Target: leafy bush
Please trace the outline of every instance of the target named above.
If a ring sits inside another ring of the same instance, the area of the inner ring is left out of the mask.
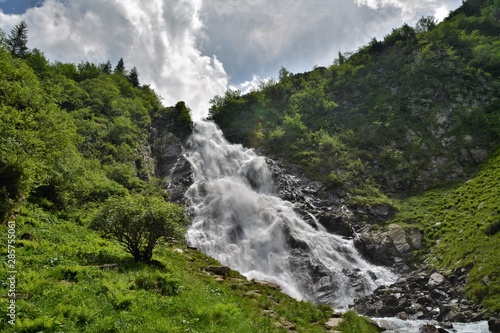
[[[122,197],[112,197],[105,202],[101,210],[91,224],[91,228],[99,231],[105,237],[117,240],[134,258],[137,261],[150,262],[154,248],[163,240],[170,241],[183,239],[184,231],[188,221],[187,217],[183,208],[176,204],[165,202],[163,198],[157,197],[148,197],[138,194]]]

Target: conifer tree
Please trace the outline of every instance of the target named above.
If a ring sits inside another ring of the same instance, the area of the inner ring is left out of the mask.
[[[134,87],[138,87],[139,85],[139,75],[136,67],[134,66],[130,72],[128,76],[128,79],[129,81]]]
[[[111,74],[112,70],[112,65],[110,61],[109,60],[105,63],[101,64],[101,69],[103,73],[107,74]]]
[[[8,37],[7,43],[11,51],[12,55],[16,57],[23,58],[27,55],[28,51],[27,43],[28,39],[27,32],[27,25],[25,20],[22,20],[19,24],[14,27]]]
[[[123,58],[120,58],[120,59],[117,65],[114,70],[114,73],[118,73],[123,74],[125,73],[125,68]]]

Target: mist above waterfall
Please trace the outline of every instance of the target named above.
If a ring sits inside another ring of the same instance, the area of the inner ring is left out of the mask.
[[[274,282],[280,285],[284,292],[297,299],[305,299],[313,302],[330,304],[343,309],[355,299],[370,293],[377,287],[394,281],[396,276],[384,268],[371,265],[361,258],[350,241],[326,232],[321,226],[314,228],[295,213],[292,203],[280,199],[276,194],[271,174],[264,158],[256,154],[253,150],[228,143],[213,122],[197,122],[189,144],[188,159],[192,164],[194,172],[194,183],[186,193],[194,218],[193,223],[187,234],[188,242],[232,269],[237,270],[248,278]]]

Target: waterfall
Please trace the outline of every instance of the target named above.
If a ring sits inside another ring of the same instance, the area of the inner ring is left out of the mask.
[[[194,171],[194,183],[186,193],[194,218],[193,223],[186,235],[189,243],[250,279],[270,281],[279,284],[284,292],[297,299],[304,299],[316,303],[329,304],[343,310],[355,299],[370,293],[378,286],[393,283],[397,277],[386,269],[368,264],[355,250],[352,241],[326,232],[324,228],[314,228],[294,212],[292,203],[282,200],[275,194],[273,180],[265,160],[251,149],[228,143],[213,122],[198,122],[189,143],[189,148],[186,157],[191,163]]]

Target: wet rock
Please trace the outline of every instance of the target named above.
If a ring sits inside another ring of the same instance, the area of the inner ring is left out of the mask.
[[[395,268],[395,270],[402,273],[410,271],[406,263],[412,256],[412,247],[408,244],[405,230],[400,225],[392,224],[388,226],[387,231],[377,232],[373,232],[369,230],[356,235],[354,242],[356,249],[369,261],[374,264],[388,266]]]
[[[401,312],[397,314],[397,318],[402,319],[400,320],[405,320],[405,321],[409,319],[409,315],[405,312]]]
[[[187,159],[183,155],[184,149],[182,141],[159,124],[153,124],[149,139],[151,155],[154,160],[154,175],[160,178],[167,178],[168,180],[166,187],[170,194],[170,200],[179,203],[185,203],[185,193],[193,181],[191,165]]]
[[[348,220],[343,217],[343,216],[338,214],[334,214],[330,212],[326,212],[321,214],[318,218],[318,222],[325,227],[328,232],[347,237],[353,237],[354,234],[351,225]]]
[[[391,317],[400,316],[402,312],[410,319],[438,320],[442,322],[465,322],[485,320],[486,311],[468,300],[465,293],[463,276],[467,276],[468,270],[454,271],[463,275],[458,276],[449,272],[439,272],[429,273],[422,269],[410,273],[397,281],[393,285],[379,288],[370,295],[356,301],[351,307],[361,314],[383,317]],[[461,280],[461,283],[454,283]]]
[[[495,333],[500,333],[500,318],[497,318],[493,317],[488,320],[488,327],[490,332]]]
[[[439,333],[437,327],[431,324],[426,324],[419,328],[419,333]]]

